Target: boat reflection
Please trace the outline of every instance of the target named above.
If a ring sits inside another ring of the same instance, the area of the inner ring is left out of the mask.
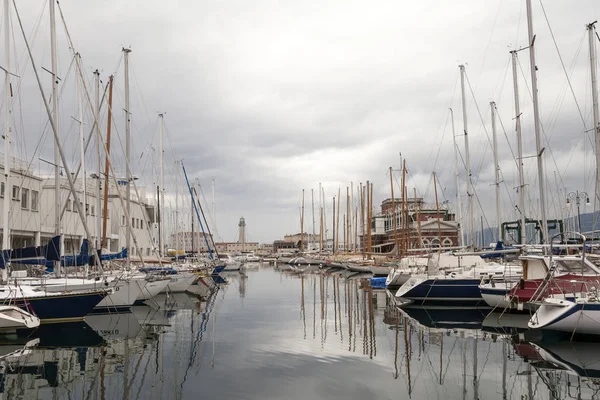
[[[154,387],[154,382],[159,382],[171,374],[178,386],[182,387],[188,371],[199,354],[199,344],[210,320],[210,313],[215,304],[216,292],[212,292],[206,302],[199,301],[197,297],[181,294],[160,298],[151,306],[135,306],[130,313],[87,316],[85,322],[50,325],[42,325],[34,331],[24,331],[11,335],[0,336],[0,398],[91,398],[108,399],[117,397],[132,398],[167,398],[172,391],[172,387]],[[167,350],[164,344],[172,334],[175,338]],[[176,362],[172,358],[172,354],[187,355]],[[185,338],[180,336],[183,325],[185,320]]]

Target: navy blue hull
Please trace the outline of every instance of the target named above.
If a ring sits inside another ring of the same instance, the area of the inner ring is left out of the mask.
[[[404,294],[401,298],[412,300],[413,304],[426,305],[440,305],[469,306],[486,305],[481,295],[479,287],[480,283],[480,279],[428,279],[417,285]]]
[[[83,293],[55,294],[48,294],[47,296],[37,297],[23,298],[12,300],[10,304],[15,305],[22,309],[35,314],[41,321],[41,323],[50,323],[67,322],[83,320],[85,316],[93,310],[95,306],[101,302],[106,296],[107,292],[97,291],[99,292]],[[8,300],[5,304],[9,304]]]

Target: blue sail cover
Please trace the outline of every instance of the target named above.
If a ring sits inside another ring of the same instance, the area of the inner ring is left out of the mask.
[[[0,261],[0,268],[5,268],[6,261],[23,264],[34,265],[43,265],[48,268],[47,272],[53,272],[54,261],[61,261],[61,266],[81,266],[94,264],[93,254],[89,253],[89,241],[84,238],[79,254],[75,255],[69,255],[60,257],[60,236],[55,236],[46,246],[22,248],[2,252],[2,258]],[[102,254],[98,252],[101,261],[126,258],[127,256],[127,249],[123,249],[121,252],[112,254]]]
[[[6,264],[9,262],[37,264],[47,261],[51,262],[60,260],[60,236],[54,236],[49,242],[49,243],[43,246],[29,247],[20,248],[9,250],[3,250],[1,253],[0,264],[0,268],[6,268]]]

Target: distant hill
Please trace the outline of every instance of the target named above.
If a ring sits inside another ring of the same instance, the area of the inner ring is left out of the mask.
[[[586,232],[590,232],[594,230],[600,230],[600,212],[592,213],[587,213],[581,214],[581,223],[582,227],[581,231]],[[483,244],[486,246],[496,241],[497,231],[497,227],[492,227],[483,229]],[[565,224],[564,229],[569,230],[578,227],[577,216],[565,219],[564,224]],[[481,237],[482,230],[479,230],[475,232],[477,246],[481,246],[482,242]],[[596,226],[594,228],[594,222],[596,222]]]

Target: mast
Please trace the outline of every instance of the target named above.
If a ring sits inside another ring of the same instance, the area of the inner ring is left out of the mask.
[[[58,132],[59,127],[58,110],[58,86],[56,38],[55,13],[55,0],[49,0],[50,27],[51,51],[52,96],[51,100],[52,104],[52,115],[53,123]],[[60,190],[60,170],[61,162],[59,148],[59,143],[55,139],[54,144],[55,199],[55,236],[61,236],[60,256],[64,255],[64,249],[60,223],[61,219],[60,214],[61,195]],[[61,264],[58,260],[54,264],[56,276],[61,276]]]
[[[315,226],[314,199],[314,189],[311,189],[311,198],[312,218],[312,237],[309,241],[309,250],[313,250],[312,249],[310,245],[311,241],[314,241],[315,235]]]
[[[407,255],[411,247],[411,229],[409,216],[410,216],[408,204],[408,190],[406,186],[404,186],[404,193],[406,201],[406,230],[407,242],[405,251],[405,255]]]
[[[474,238],[473,215],[473,192],[471,174],[470,157],[468,137],[468,128],[465,91],[465,69],[464,65],[459,65],[461,80],[462,106],[464,136],[465,140],[465,157],[467,173],[467,184],[468,206],[468,239],[467,243],[471,250],[475,248]]]
[[[110,159],[109,161],[111,138],[112,116],[112,105],[113,81],[114,77],[112,74],[109,78],[109,96],[108,105],[107,126],[106,153],[104,176],[105,181],[104,182],[103,216],[102,243],[102,248],[107,248],[107,228],[108,206],[108,195],[109,189],[108,185],[109,175],[109,167]],[[126,250],[129,254],[129,249]]]
[[[82,176],[82,206],[86,213],[86,219],[88,212],[89,206],[87,202],[87,184],[85,164],[85,142],[83,124],[83,82],[82,77],[78,75],[76,79],[76,87],[78,107],[79,134],[80,148],[80,152]],[[79,63],[81,58],[79,52],[74,56],[77,57],[76,62]]]
[[[192,196],[191,203],[191,249],[191,253],[194,254],[195,254],[195,247],[194,240],[195,242],[194,229],[194,200]]]
[[[337,206],[337,210],[336,221],[335,220],[336,226],[336,235],[335,239],[336,251],[339,247],[339,220],[340,212],[341,194],[341,190],[338,186]]]
[[[101,137],[99,124],[100,118],[100,74],[98,70],[94,71],[95,81],[95,106],[94,113],[95,111],[96,148],[97,158],[96,173],[97,177],[96,188],[96,234],[95,249],[101,251],[101,233],[102,231],[101,218],[102,213],[101,196]]]
[[[398,255],[399,245],[398,241],[397,228],[397,218],[395,201],[394,196],[393,175],[393,171],[391,165],[389,168],[390,179],[391,191],[391,197],[392,215],[393,221],[394,243],[394,247],[396,256]]]
[[[304,188],[302,191],[302,200],[301,219],[301,226],[300,245],[300,250],[301,252],[304,251]]]
[[[180,244],[180,240],[179,236],[180,230],[179,221],[180,223],[179,214],[179,192],[180,186],[178,170],[179,168],[179,162],[175,161],[176,178],[175,179],[175,221],[174,225],[175,231],[175,252],[176,260],[178,260],[178,255]]]
[[[361,229],[361,234],[360,249],[364,259],[365,251],[365,239],[366,241],[365,232],[364,220],[365,222],[364,213],[364,209],[365,211],[364,204],[365,197],[364,194],[364,188],[362,184],[362,182],[360,182],[360,203],[361,211],[360,209],[361,226],[360,231]]]
[[[537,160],[538,176],[540,199],[540,207],[542,223],[542,228],[541,233],[542,237],[542,244],[546,244],[549,240],[548,235],[548,227],[546,211],[545,188],[545,182],[543,156],[544,149],[542,146],[541,131],[538,98],[537,75],[536,71],[537,69],[535,59],[535,36],[533,32],[532,9],[531,0],[526,0],[527,10],[528,35],[530,46],[529,45],[530,54],[530,66],[533,102],[534,120]]]
[[[589,49],[590,59],[591,75],[593,110],[594,134],[595,140],[596,174],[595,181],[594,204],[594,211],[597,211],[598,199],[600,191],[600,127],[598,103],[597,72],[596,68],[595,27],[595,21],[587,25],[589,40]],[[595,217],[592,230],[596,230],[597,221],[597,217]]]
[[[350,230],[349,237],[350,247],[350,251],[355,252],[355,243],[353,233],[352,235],[353,228],[354,202],[354,189],[353,182],[351,182],[350,191],[351,196],[350,197],[350,207],[349,211],[350,215],[349,222],[350,220]]]
[[[159,190],[160,204],[164,210],[164,168],[163,161],[164,151],[163,147],[164,125],[164,114],[159,112],[160,124],[159,147],[159,161],[160,175],[159,179],[160,191]],[[160,245],[159,252],[160,257],[164,256],[163,252],[164,240],[164,226],[159,227],[159,241]],[[162,225],[164,220],[163,216],[164,212],[161,208],[159,214],[160,224]]]
[[[4,13],[5,67],[5,98],[4,111],[5,115],[4,138],[4,184],[5,190],[3,204],[3,221],[2,250],[10,250],[10,233],[9,214],[12,192],[11,194],[10,178],[11,174],[10,167],[10,141],[12,136],[11,123],[12,106],[10,72],[11,67],[10,62],[10,27],[9,22],[10,4],[10,0],[4,0]],[[6,267],[2,269],[2,281],[7,283],[8,277],[8,271]],[[5,260],[5,263],[9,263],[9,260]]]
[[[350,229],[350,217],[351,219],[350,210],[350,203],[349,188],[347,187],[346,208],[347,209],[345,221],[346,222],[345,231],[345,247],[347,252],[351,251],[350,250],[350,238],[351,234]]]
[[[434,170],[433,174],[434,188],[434,189],[436,205],[437,218],[438,224],[437,222],[438,228],[438,234],[440,249],[442,246],[441,228],[440,215],[440,211],[438,198],[436,174]]]
[[[406,173],[405,165],[407,161],[403,160],[402,169],[402,181],[401,179],[402,185],[401,210],[402,220],[401,218],[402,228],[402,235],[401,254],[403,258],[406,254],[406,225],[407,215],[405,207],[406,207],[405,190],[405,171]]]
[[[332,204],[332,211],[333,209],[332,216],[332,220],[333,218],[332,225],[333,232],[332,235],[332,243],[333,241],[332,250],[332,254],[336,254],[336,246],[335,248],[336,242],[336,225],[335,221],[336,211],[336,199],[334,195],[333,199]]]
[[[461,197],[460,192],[460,173],[458,157],[458,149],[456,141],[456,135],[454,118],[453,109],[449,108],[451,116],[453,140],[454,152],[455,169],[456,179],[457,203],[458,219],[458,230],[457,234],[458,238],[458,245],[462,247],[464,240],[462,229],[463,224],[462,213]],[[416,197],[416,188],[415,190],[415,199]]]
[[[513,85],[514,91],[516,132],[517,142],[517,160],[519,183],[519,203],[520,225],[520,244],[526,244],[527,239],[526,230],[525,199],[525,186],[524,179],[523,154],[520,103],[519,98],[519,94],[517,68],[517,51],[515,50],[510,52],[512,56],[512,63]]]
[[[498,148],[496,126],[496,105],[494,101],[490,102],[492,127],[493,141],[494,167],[495,173],[495,187],[496,203],[497,225],[497,241],[500,241],[502,236],[501,218],[500,197],[500,169],[498,157]],[[483,236],[483,230],[482,233]]]
[[[131,157],[131,145],[130,122],[130,105],[129,82],[129,54],[132,49],[123,48],[124,58],[125,102],[126,144],[126,195],[127,199],[126,203],[127,213],[130,217],[131,213],[131,187],[133,179],[132,179],[130,159]],[[131,247],[132,223],[131,218],[128,216],[126,223],[126,246],[127,250],[126,267],[128,270],[130,266],[130,258],[132,251]]]
[[[417,202],[417,199],[416,188],[413,188],[415,201],[416,209],[417,224],[418,236],[418,248],[422,248],[421,224],[420,213],[420,202]]]
[[[320,248],[319,246],[319,251],[323,251],[323,208],[324,204],[322,203],[323,197],[322,199],[322,194],[321,183],[319,183],[319,213],[320,217],[319,234],[319,242]]]
[[[370,184],[369,205],[369,221],[372,221],[373,217],[373,183]],[[372,252],[372,231],[370,227],[369,228],[369,251]]]

